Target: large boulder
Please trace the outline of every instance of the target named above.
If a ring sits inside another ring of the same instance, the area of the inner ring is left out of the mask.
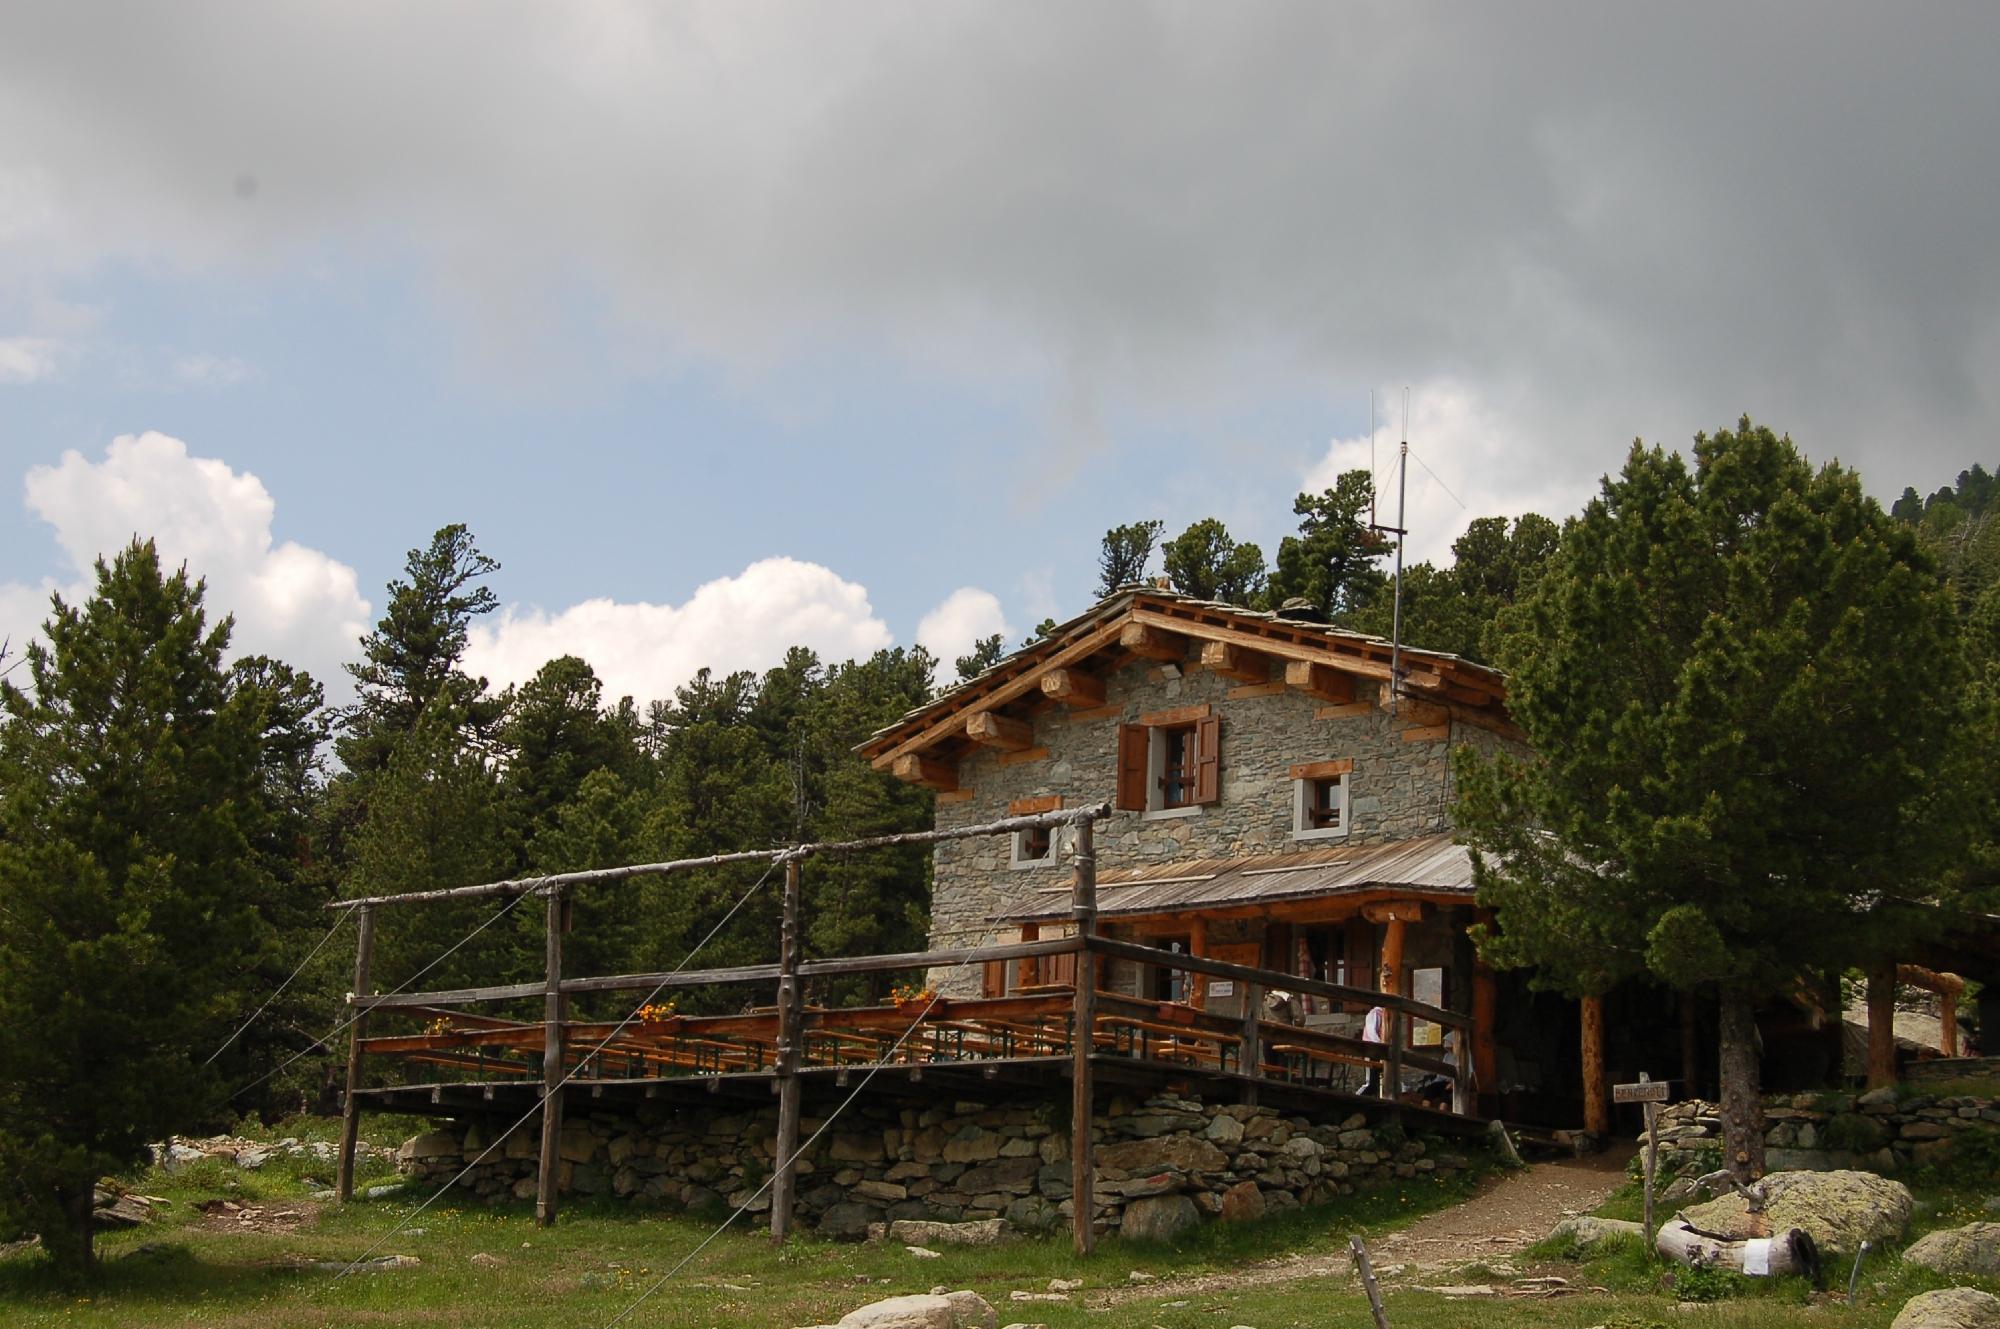
[[[1839,1170],[1827,1172],[1778,1172],[1767,1175],[1762,1182],[1767,1195],[1762,1225],[1753,1221],[1744,1198],[1734,1193],[1682,1211],[1687,1224],[1703,1233],[1731,1240],[1767,1236],[1797,1227],[1807,1232],[1822,1252],[1852,1255],[1864,1239],[1875,1246],[1903,1235],[1913,1212],[1913,1197],[1904,1185],[1867,1172]]]
[[[1133,1201],[1124,1207],[1120,1225],[1120,1235],[1130,1240],[1167,1242],[1199,1224],[1200,1216],[1195,1204],[1185,1193],[1147,1197]]]
[[[1919,1294],[1908,1301],[1893,1321],[1891,1329],[2000,1329],[2000,1298],[1972,1288],[1956,1287]]]
[[[1925,1235],[1910,1246],[1903,1255],[1905,1260],[1946,1274],[1991,1276],[2000,1275],[2000,1222],[1974,1222],[1961,1227],[1936,1231]]]
[[[959,1291],[945,1294],[917,1294],[894,1297],[868,1304],[848,1313],[839,1320],[835,1329],[996,1329],[998,1317],[991,1305],[973,1291]]]

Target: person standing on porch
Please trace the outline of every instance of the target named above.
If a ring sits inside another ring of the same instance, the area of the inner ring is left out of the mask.
[[[1364,1043],[1386,1044],[1386,1009],[1379,1005],[1370,1008],[1364,1018],[1361,1034]],[[1359,1091],[1360,1096],[1367,1097],[1374,1096],[1379,1092],[1382,1064],[1379,1060],[1370,1063],[1367,1074]]]

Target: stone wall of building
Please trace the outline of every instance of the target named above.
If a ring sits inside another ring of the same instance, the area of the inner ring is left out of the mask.
[[[1959,1141],[1975,1134],[1990,1137],[1986,1144],[2000,1144],[2000,1097],[1988,1095],[1931,1095],[1906,1086],[1901,1093],[1892,1087],[1858,1095],[1826,1092],[1770,1096],[1765,1102],[1767,1167],[1770,1171],[1855,1169],[1885,1173],[1948,1162]],[[1660,1176],[1677,1179],[1667,1190],[1669,1198],[1680,1198],[1691,1179],[1721,1165],[1722,1132],[1718,1108],[1713,1103],[1692,1100],[1663,1107],[1659,1115]]]
[[[1117,1097],[1097,1123],[1096,1225],[1103,1231],[1160,1236],[1204,1218],[1254,1216],[1397,1180],[1454,1173],[1468,1161],[1425,1140],[1370,1128],[1361,1114],[1323,1125],[1273,1110],[1166,1096],[1139,1101]],[[956,1102],[927,1107],[857,1104],[798,1162],[798,1224],[835,1239],[864,1238],[871,1225],[903,1220],[961,1223],[997,1220],[1009,1228],[1034,1234],[1067,1223],[1073,1210],[1065,1108],[1046,1103]],[[572,1194],[626,1196],[678,1209],[767,1212],[776,1122],[775,1107],[752,1113],[643,1107],[630,1115],[609,1111],[572,1114],[561,1136],[561,1185]],[[460,1185],[486,1201],[533,1198],[540,1131],[531,1123],[503,1141],[491,1160],[474,1168]],[[405,1175],[441,1183],[494,1142],[484,1127],[473,1124],[437,1129],[405,1142],[398,1156]],[[802,1140],[823,1124],[807,1116]]]
[[[1450,749],[1464,743],[1486,750],[1513,746],[1486,730],[1454,722],[1448,739],[1412,742],[1402,736],[1409,725],[1376,706],[1330,719],[1318,718],[1324,704],[1298,691],[1232,699],[1226,694],[1242,685],[1190,663],[1180,677],[1168,678],[1158,666],[1138,662],[1107,677],[1107,700],[1119,709],[1078,719],[1061,707],[1036,717],[1034,740],[1049,755],[1030,760],[982,750],[960,763],[957,783],[970,797],[940,799],[936,819],[942,829],[1001,819],[1013,800],[1059,794],[1068,808],[1114,798],[1116,729],[1148,713],[1207,702],[1221,718],[1221,801],[1187,815],[1168,817],[1118,811],[1096,827],[1099,871],[1177,860],[1285,853],[1330,842],[1294,840],[1294,784],[1288,772],[1296,763],[1351,759],[1348,843],[1361,846],[1450,830]],[[1013,868],[1008,836],[943,842],[935,848],[931,943],[938,948],[996,939],[993,915],[1068,886],[1069,858],[1059,850],[1052,864]],[[977,991],[977,969],[934,976],[941,989],[960,995]],[[1374,701],[1375,686],[1357,681],[1357,700]]]

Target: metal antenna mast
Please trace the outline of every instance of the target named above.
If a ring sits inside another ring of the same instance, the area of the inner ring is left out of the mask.
[[[1405,387],[1402,438],[1399,449],[1399,469],[1397,535],[1392,612],[1392,654],[1390,686],[1390,711],[1392,718],[1396,716],[1401,685],[1400,652],[1400,623],[1404,546],[1406,538],[1405,507],[1408,449],[1409,388]]]

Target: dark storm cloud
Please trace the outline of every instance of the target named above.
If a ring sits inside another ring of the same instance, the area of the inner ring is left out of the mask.
[[[440,294],[465,310],[466,338],[532,347],[546,307],[584,281],[627,355],[687,354],[751,368],[828,343],[877,343],[964,375],[1017,374],[1048,385],[1057,416],[1081,400],[1225,402],[1295,381],[1338,390],[1409,380],[1452,383],[1507,423],[1525,468],[1595,474],[1633,433],[1674,440],[1747,409],[1794,431],[1812,450],[1924,483],[1994,451],[2000,333],[2000,81],[1991,76],[2000,12],[1986,7],[1246,5],[378,6],[9,6],[0,31],[0,263],[78,271],[112,258],[228,266],[417,249],[434,264]]]

